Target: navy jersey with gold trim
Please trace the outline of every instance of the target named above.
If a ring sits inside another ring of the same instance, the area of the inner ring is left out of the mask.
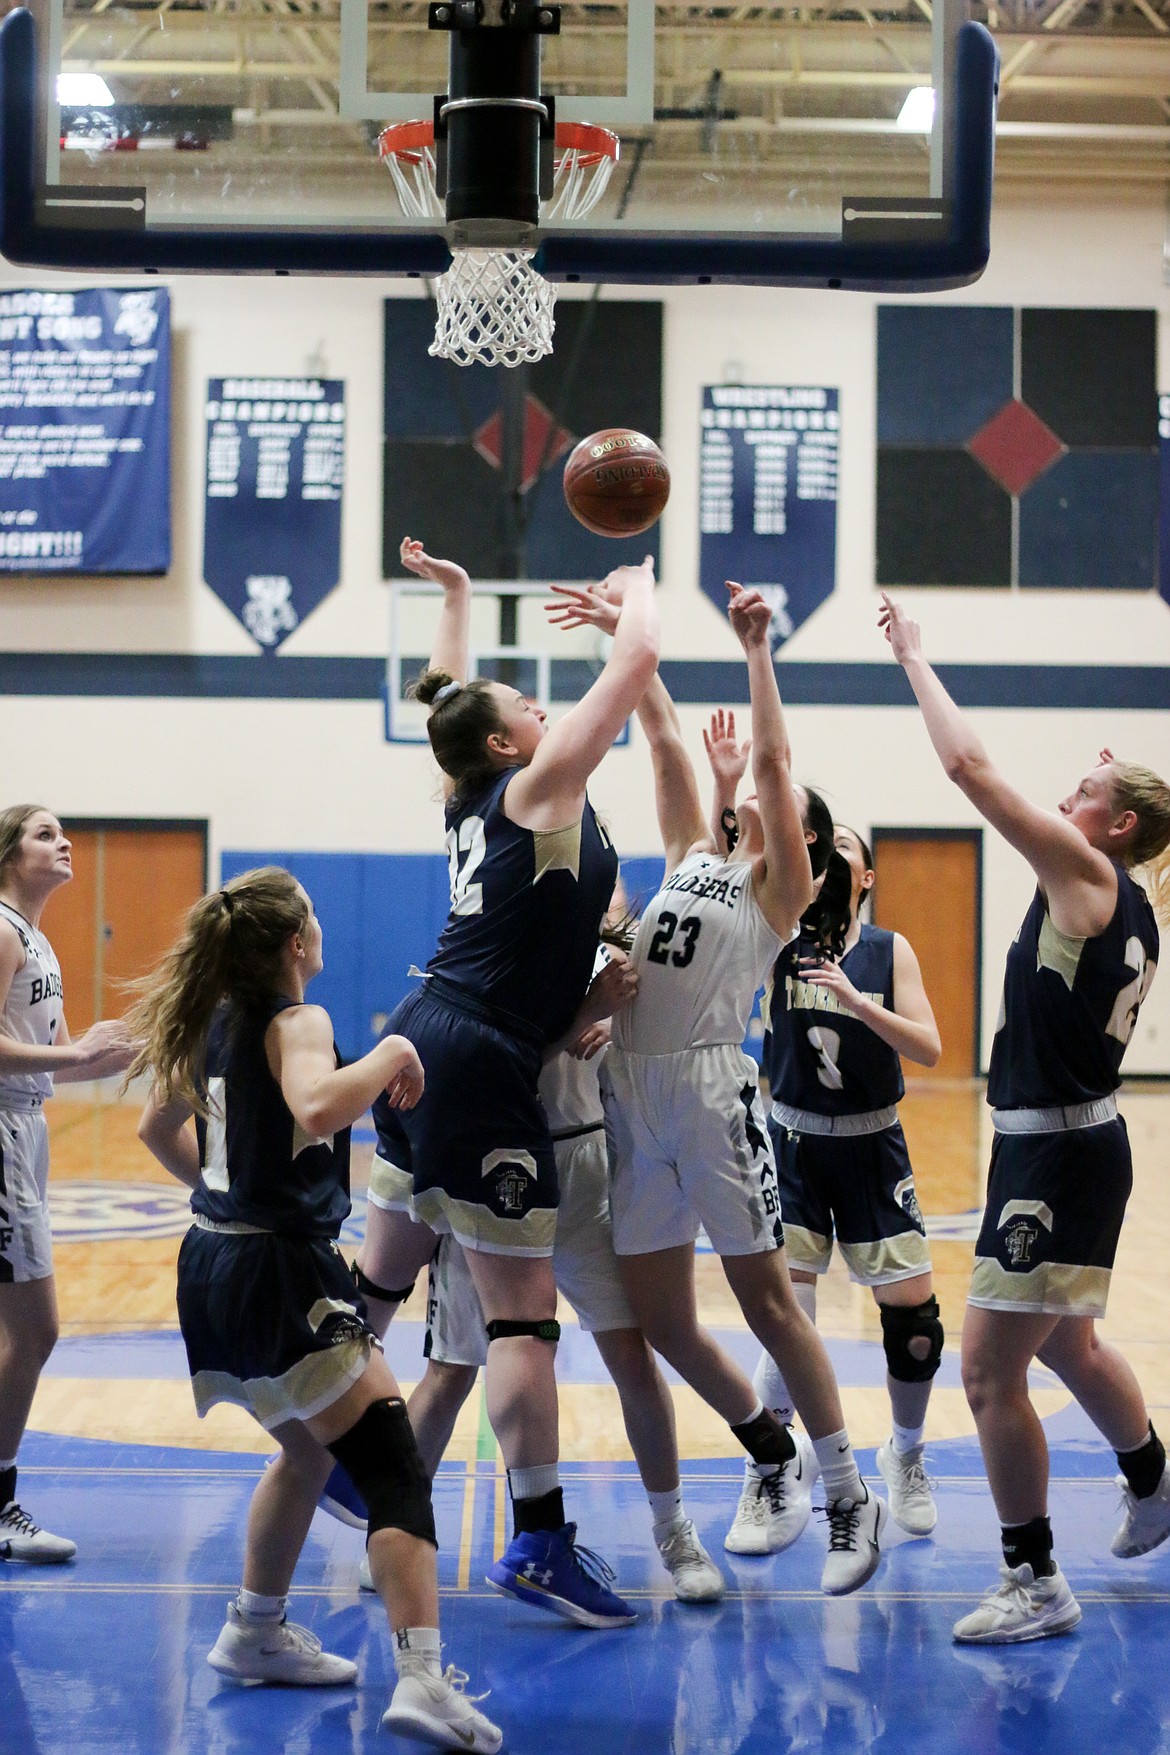
[[[1159,941],[1157,924],[1146,894],[1121,866],[1115,866],[1119,888],[1113,917],[1102,933],[1089,939],[1072,938],[1056,930],[1039,888],[1008,953],[1002,1005],[990,1061],[988,1100],[996,1108],[1064,1106],[1094,1100],[1114,1092],[1119,1084],[1122,1058],[1156,969]]]
[[[214,1015],[205,1057],[205,1078],[210,1118],[196,1117],[202,1175],[191,1199],[192,1210],[218,1222],[240,1222],[290,1236],[335,1238],[350,1210],[349,1185],[350,1128],[323,1139],[307,1135],[295,1120],[270,1069],[263,1044],[267,1027],[278,1013],[296,1002],[274,997],[265,1008],[234,1018],[224,1006]]]
[[[451,884],[451,912],[427,972],[468,991],[469,997],[499,1013],[503,1024],[547,1043],[566,1032],[589,987],[603,918],[619,871],[617,856],[587,799],[579,822],[553,832],[534,831],[515,824],[505,815],[502,796],[518,768],[505,770],[475,797],[447,810],[447,846]]]
[[[815,951],[806,937],[787,946],[775,963],[763,1063],[772,1097],[794,1108],[828,1116],[866,1113],[898,1103],[904,1090],[900,1056],[869,1027],[845,1009],[831,991],[803,979],[799,961]],[[839,963],[854,987],[875,1003],[892,1011],[894,933],[863,923],[859,941],[842,956]]]

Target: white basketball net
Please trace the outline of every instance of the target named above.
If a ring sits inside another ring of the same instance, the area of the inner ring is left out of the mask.
[[[437,315],[435,337],[427,352],[463,366],[475,363],[513,367],[538,360],[551,353],[554,328],[555,288],[530,266],[534,251],[481,249],[455,251],[452,265],[436,282]]]
[[[475,363],[513,367],[541,359],[553,351],[555,289],[531,266],[534,250],[454,249],[452,266],[436,282],[437,313],[436,334],[428,353],[464,366]],[[617,144],[612,138],[612,152],[598,151],[588,143],[557,145],[553,193],[542,209],[542,224],[557,218],[582,219],[600,200],[613,169]],[[404,213],[417,220],[442,220],[445,209],[436,192],[433,140],[419,138],[420,124],[410,124],[414,139],[383,154]]]

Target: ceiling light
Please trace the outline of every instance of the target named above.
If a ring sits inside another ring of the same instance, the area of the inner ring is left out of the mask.
[[[932,129],[935,107],[935,94],[933,86],[917,86],[909,91],[897,118],[896,125],[900,130],[927,133]]]
[[[56,90],[58,103],[63,106],[92,108],[113,106],[115,102],[112,92],[102,77],[92,73],[68,74],[58,74]]]

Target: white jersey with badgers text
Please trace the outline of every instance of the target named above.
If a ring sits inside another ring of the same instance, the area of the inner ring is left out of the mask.
[[[14,975],[0,1019],[0,1032],[17,1042],[39,1047],[53,1046],[59,1035],[63,1013],[62,983],[58,961],[47,938],[11,905],[0,901],[0,918],[17,932],[25,959]],[[52,1097],[53,1080],[50,1072],[0,1074],[0,1110],[9,1105],[24,1108]]]
[[[754,998],[786,940],[771,928],[755,900],[750,863],[725,861],[710,853],[691,853],[668,878],[641,917],[631,956],[639,978],[636,998],[614,1016],[613,1042],[627,1052],[645,1055],[671,1054],[682,1050],[744,1041]]]

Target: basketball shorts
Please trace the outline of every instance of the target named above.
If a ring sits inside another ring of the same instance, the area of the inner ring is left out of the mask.
[[[1100,1125],[1045,1133],[994,1135],[985,1210],[977,1243],[969,1303],[984,1309],[1101,1318],[1105,1313],[1112,1267],[1132,1182],[1132,1162],[1125,1122],[1120,1116]]]
[[[224,1400],[245,1407],[266,1430],[292,1419],[308,1419],[332,1405],[365,1371],[372,1351],[381,1345],[367,1325],[365,1304],[336,1244],[323,1238],[295,1238],[272,1233],[232,1234],[193,1226],[186,1234],[179,1253],[177,1303],[198,1416]]]
[[[717,1254],[731,1256],[771,1251],[785,1244],[774,1158],[758,1086],[758,1067],[738,1045],[722,1044],[658,1056],[641,1056],[611,1046],[600,1074],[610,1161],[610,1195],[615,1247],[619,1255],[639,1255],[694,1242],[702,1226]]]
[[[820,1275],[828,1270],[835,1238],[852,1280],[864,1286],[884,1286],[930,1272],[931,1262],[901,1123],[870,1134],[842,1136],[792,1132],[770,1118],[789,1267]]]
[[[600,1129],[555,1145],[561,1194],[552,1264],[558,1288],[575,1311],[581,1328],[593,1334],[637,1327],[622,1288],[614,1248],[609,1212],[607,1159],[604,1134]],[[426,1355],[442,1363],[481,1366],[486,1362],[487,1343],[482,1310],[461,1248],[449,1237],[443,1237],[430,1268]]]
[[[397,1112],[380,1099],[373,1107],[378,1140],[367,1197],[375,1206],[407,1212],[439,1233],[451,1232],[463,1246],[494,1253],[536,1257],[553,1254],[558,1188],[553,1144],[537,1088],[543,1049],[497,1028],[473,1002],[455,1004],[423,987],[398,1005],[383,1032],[406,1035],[418,1051],[425,1070],[425,1093],[414,1109]]]
[[[30,1110],[0,1110],[0,1284],[24,1283],[50,1277],[53,1272],[51,1233],[47,1193],[49,1162],[48,1125],[42,1108]]]

